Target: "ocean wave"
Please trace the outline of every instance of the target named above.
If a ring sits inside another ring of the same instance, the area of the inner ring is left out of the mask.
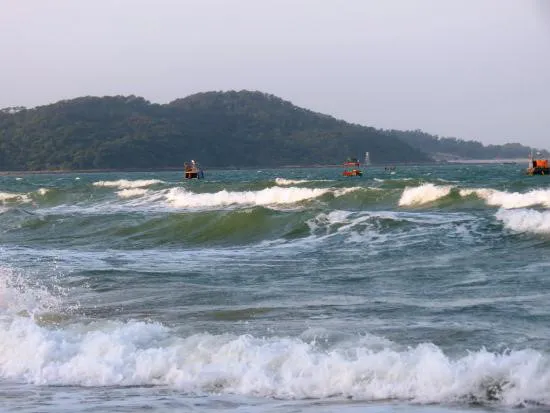
[[[417,187],[406,187],[403,192],[399,201],[399,206],[410,206],[427,204],[449,195],[453,187],[448,185],[442,186],[435,185],[430,183],[427,183]]]
[[[312,181],[307,180],[291,179],[287,179],[278,177],[274,180],[277,185],[284,186],[294,185],[311,182]]]
[[[93,183],[94,186],[103,187],[112,187],[122,189],[126,189],[141,188],[164,183],[164,181],[156,179],[147,179],[133,180],[119,179],[121,180],[109,181],[98,181]]]
[[[474,196],[484,201],[486,205],[499,207],[507,209],[522,208],[538,205],[546,207],[550,207],[550,190],[538,189],[523,193],[502,191],[490,188],[462,188],[457,191],[459,196],[463,198]],[[398,202],[399,206],[411,206],[428,204],[437,201],[450,195],[457,188],[453,185],[437,185],[430,183],[426,183],[419,186],[405,188]]]
[[[418,224],[419,227],[427,223],[431,227],[437,225],[460,224],[472,221],[472,217],[466,214],[456,213],[452,214],[410,213],[405,212],[385,211],[356,212],[341,210],[335,210],[328,213],[321,213],[306,222],[312,233],[322,230],[329,231],[336,228],[338,232],[345,232],[353,230],[367,223],[374,224],[380,236],[382,229],[394,229],[397,227],[401,227],[405,224]]]
[[[130,188],[116,191],[117,199],[98,197],[95,201],[88,196],[80,202],[64,203],[52,206],[44,206],[37,212],[41,215],[57,214],[61,213],[75,215],[104,215],[127,212],[165,212],[169,213],[183,210],[195,212],[208,211],[219,209],[234,209],[260,206],[272,209],[304,209],[302,203],[318,199],[329,202],[334,198],[341,197],[352,192],[365,189],[360,187],[344,188],[315,188],[281,187],[276,186],[259,190],[241,191],[235,191],[223,190],[215,192],[195,192],[183,187],[175,187],[163,189]]]
[[[339,342],[326,349],[315,342],[295,337],[258,338],[251,335],[222,335],[198,334],[179,338],[169,328],[157,323],[107,321],[86,326],[73,325],[64,329],[47,329],[26,318],[16,317],[10,322],[1,322],[0,377],[5,380],[14,380],[40,385],[110,386],[160,385],[191,393],[235,394],[259,397],[290,399],[320,399],[337,397],[373,401],[401,400],[422,403],[477,402],[515,406],[529,404],[550,405],[550,373],[548,356],[531,349],[494,354],[485,350],[473,351],[462,357],[451,358],[435,345],[427,343],[405,349],[389,344],[381,348],[380,341],[371,346],[368,341]]]
[[[360,188],[345,188],[341,189],[321,188],[271,187],[256,191],[230,191],[224,190],[213,193],[196,193],[180,188],[172,188],[166,192],[165,197],[169,204],[178,208],[204,208],[221,207],[233,205],[262,206],[288,205],[318,198],[326,194],[331,193],[336,197],[344,195]]]
[[[147,189],[139,188],[128,188],[130,189],[125,189],[118,191],[117,190],[117,195],[121,198],[131,198],[145,195],[149,192],[148,191]]]
[[[535,189],[525,193],[500,191],[489,188],[480,188],[476,189],[462,189],[459,191],[460,195],[464,197],[472,195],[475,195],[485,201],[487,205],[500,207],[508,209],[519,208],[524,208],[530,206],[541,205],[546,207],[550,207],[550,190]]]
[[[523,233],[550,234],[550,211],[545,211],[541,212],[529,209],[523,209],[507,210],[501,209],[496,214],[496,218],[501,221],[502,221],[505,227],[513,231]]]
[[[0,202],[4,203],[7,202],[29,202],[30,200],[29,196],[27,194],[19,193],[4,192],[0,192]]]

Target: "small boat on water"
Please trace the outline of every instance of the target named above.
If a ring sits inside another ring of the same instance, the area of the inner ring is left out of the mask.
[[[194,160],[191,160],[191,162],[185,162],[184,165],[184,177],[187,179],[204,179],[204,173],[202,169],[198,163]]]
[[[548,159],[534,159],[531,153],[529,160],[529,165],[526,171],[527,175],[546,175],[550,174],[550,169],[548,165]]]
[[[343,171],[343,176],[362,176],[362,172],[359,168],[360,164],[358,160],[355,158],[349,158],[344,162],[344,166],[347,168]]]

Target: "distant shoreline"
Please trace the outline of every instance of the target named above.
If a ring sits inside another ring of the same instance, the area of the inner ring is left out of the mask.
[[[513,158],[511,159],[496,159],[474,160],[449,160],[445,163],[472,164],[528,164],[528,158]]]
[[[183,167],[160,167],[158,168],[107,168],[75,170],[41,170],[31,171],[27,170],[17,171],[0,171],[0,176],[25,175],[69,174],[80,173],[84,174],[101,173],[115,173],[148,172],[179,171],[183,172]],[[368,165],[369,166],[360,165],[364,168],[372,168],[392,166],[399,166],[436,165],[461,164],[527,164],[528,158],[513,158],[511,159],[479,159],[448,160],[443,162],[421,163],[395,163]],[[344,166],[340,164],[317,165],[295,165],[273,166],[264,167],[258,166],[234,167],[218,167],[202,168],[206,171],[211,170],[226,170],[230,171],[241,170],[264,169],[283,169],[332,168],[341,168]]]

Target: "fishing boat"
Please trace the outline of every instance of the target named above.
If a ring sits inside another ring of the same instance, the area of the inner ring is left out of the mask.
[[[531,153],[529,157],[529,165],[526,171],[527,175],[546,175],[550,174],[550,169],[548,165],[548,159],[535,159]],[[539,151],[536,155],[540,155]]]
[[[198,163],[194,160],[191,160],[191,162],[185,162],[184,165],[184,177],[187,179],[203,179],[204,177],[204,173],[202,169]]]
[[[344,166],[347,168],[343,171],[343,176],[362,176],[362,172],[359,168],[360,164],[358,160],[355,158],[349,158],[344,162]]]

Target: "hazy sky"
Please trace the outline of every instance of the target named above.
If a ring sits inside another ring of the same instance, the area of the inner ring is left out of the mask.
[[[550,149],[550,0],[152,0],[0,0],[0,107],[20,105],[30,107],[84,95],[140,95],[153,102],[164,103],[199,91],[249,89],[272,93],[301,106],[349,121],[382,128],[421,129],[431,133],[491,143],[518,142]]]

